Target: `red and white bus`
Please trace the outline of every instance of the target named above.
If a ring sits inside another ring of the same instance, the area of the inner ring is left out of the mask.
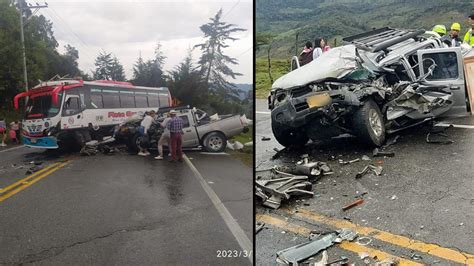
[[[104,80],[88,81],[71,79],[43,82],[26,92],[20,93],[14,97],[14,106],[18,111],[20,98],[29,97],[25,110],[25,117],[22,123],[22,140],[26,146],[39,148],[56,149],[61,145],[76,144],[84,145],[85,142],[104,136],[112,135],[115,126],[120,124],[133,115],[172,106],[172,97],[167,87],[158,87],[158,88],[135,86],[130,83]]]

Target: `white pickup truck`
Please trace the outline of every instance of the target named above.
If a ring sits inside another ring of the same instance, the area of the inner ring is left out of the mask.
[[[173,109],[179,112],[178,116],[182,118],[184,122],[183,129],[183,148],[203,148],[209,152],[221,152],[225,150],[227,143],[227,139],[249,130],[249,121],[245,116],[235,115],[216,115],[210,116],[205,112],[199,109],[187,107],[162,108],[158,111],[154,122],[148,131],[150,138],[149,148],[156,148],[156,144],[164,129],[159,125],[164,119],[169,111]],[[130,149],[136,151],[141,143],[142,139],[138,131],[142,118],[138,117],[130,120],[121,125],[116,133],[114,138],[125,141]]]

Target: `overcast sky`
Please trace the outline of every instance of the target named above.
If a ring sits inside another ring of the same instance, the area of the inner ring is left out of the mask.
[[[47,0],[49,7],[38,12],[53,22],[54,35],[59,43],[59,51],[63,53],[65,44],[70,44],[79,50],[79,67],[83,70],[89,72],[94,69],[94,59],[102,49],[117,56],[124,67],[127,78],[132,78],[132,68],[138,57],[140,52],[144,60],[152,59],[157,42],[161,43],[163,52],[166,57],[165,70],[171,70],[185,58],[188,49],[203,41],[203,34],[198,27],[206,23],[222,8],[224,16],[223,21],[235,24],[248,30],[234,34],[241,40],[228,42],[229,47],[224,50],[225,54],[239,59],[239,65],[233,66],[233,70],[243,74],[235,80],[228,80],[237,83],[252,83],[253,69],[253,7],[252,0],[210,1],[192,0],[184,1],[89,1],[67,1]],[[200,51],[196,48],[193,52],[194,63],[200,57]],[[36,3],[30,0],[27,3]]]

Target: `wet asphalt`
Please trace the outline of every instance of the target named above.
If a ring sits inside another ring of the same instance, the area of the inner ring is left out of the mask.
[[[131,265],[174,265],[178,264],[213,265],[249,265],[251,261],[242,254],[229,258],[217,257],[222,250],[243,251],[189,167],[184,163],[170,163],[166,161],[157,161],[150,157],[145,158],[123,152],[112,155],[99,154],[95,156],[84,157],[73,154],[56,155],[27,148],[18,148],[0,153],[0,189],[27,176],[26,171],[38,161],[42,168],[59,161],[71,160],[67,165],[0,203],[0,264],[21,264],[26,263],[56,265],[86,264]],[[196,152],[186,153],[201,174],[216,193],[252,242],[252,170],[230,156],[206,155]]]
[[[276,142],[271,131],[270,115],[262,112],[269,112],[265,101],[257,100],[256,133],[256,160],[257,170],[265,170],[277,165],[291,165],[297,162],[302,154],[309,154],[310,160],[327,162],[335,174],[323,177],[313,184],[314,198],[294,199],[282,204],[282,208],[293,210],[304,209],[314,213],[342,220],[348,220],[355,224],[374,228],[406,237],[472,254],[474,253],[474,193],[474,129],[450,128],[445,131],[454,143],[446,145],[426,143],[427,127],[421,126],[400,133],[397,143],[385,149],[395,153],[395,157],[372,157],[372,149],[362,146],[353,138],[340,138],[324,144],[307,144],[303,150],[287,150]],[[256,235],[256,265],[275,265],[276,251],[309,241],[307,237],[295,234],[267,224],[264,229]],[[280,210],[271,210],[257,204],[256,213],[277,216],[285,221],[317,230],[330,230],[335,229],[325,224],[304,221]],[[416,252],[379,241],[374,241],[368,247],[378,249],[400,257],[410,259]],[[334,246],[328,249],[330,261],[344,255],[357,264],[363,264],[357,253],[347,251]],[[451,261],[418,252],[417,263],[445,265],[458,265]],[[355,179],[355,175],[370,163],[383,166],[382,176],[368,174],[359,179]],[[345,212],[341,208],[361,196],[362,192],[368,192],[363,197],[365,203]],[[474,117],[450,119],[444,122],[466,125],[474,125]],[[348,161],[368,155],[372,161],[361,161],[347,165],[340,165],[338,159]],[[278,159],[271,159],[277,153],[274,149],[280,150]],[[271,141],[261,141],[263,136],[270,137]],[[259,175],[265,176],[265,171]]]

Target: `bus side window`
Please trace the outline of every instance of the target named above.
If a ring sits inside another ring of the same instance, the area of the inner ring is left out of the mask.
[[[120,95],[120,99],[121,107],[124,108],[133,108],[135,107],[135,103],[133,94],[125,94],[121,93]]]
[[[103,108],[103,104],[102,95],[98,94],[91,94],[90,99],[91,99],[91,103],[92,107],[96,109],[100,109]]]
[[[68,98],[64,106],[64,110],[63,115],[68,116],[76,114],[80,112],[80,104],[79,97],[72,97]]]
[[[160,107],[159,102],[159,100],[158,93],[148,93],[148,103],[149,107]]]
[[[144,108],[148,107],[148,103],[146,95],[136,94],[135,95],[135,103],[137,108]]]
[[[118,93],[115,94],[111,93],[103,93],[103,98],[104,108],[120,108],[120,101]]]
[[[159,96],[159,101],[160,107],[169,107],[169,99],[168,94],[162,93],[160,93]]]

